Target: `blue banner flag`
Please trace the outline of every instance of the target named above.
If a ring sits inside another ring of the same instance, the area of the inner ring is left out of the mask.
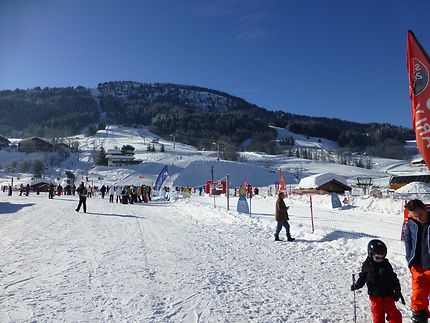
[[[338,196],[335,192],[332,192],[331,196],[332,206],[333,210],[335,208],[341,208],[342,206],[341,202]]]
[[[161,188],[161,187],[168,176],[168,169],[167,164],[161,171],[157,178],[154,188],[155,191],[159,191]]]

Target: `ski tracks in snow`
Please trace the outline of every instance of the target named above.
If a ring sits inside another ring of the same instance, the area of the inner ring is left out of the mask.
[[[304,227],[292,222],[292,234],[298,239],[293,243],[273,241],[273,230],[256,219],[193,202],[157,203],[126,205],[112,203],[98,198],[88,199],[88,214],[74,212],[77,202],[71,198],[44,199],[37,197],[29,197],[36,206],[0,218],[0,243],[6,255],[0,259],[0,321],[74,321],[139,322],[351,322],[352,295],[349,291],[351,268],[357,268],[368,239],[356,241],[342,237],[327,238],[322,230],[310,235]],[[359,321],[369,321],[368,300],[359,296]],[[16,198],[16,204],[24,201]]]

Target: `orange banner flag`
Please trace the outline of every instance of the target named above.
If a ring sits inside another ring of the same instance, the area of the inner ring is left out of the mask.
[[[428,168],[430,169],[430,92],[429,79],[430,61],[429,57],[413,33],[409,30],[407,38],[407,67],[408,71],[410,96],[412,101],[412,115],[413,129],[415,130],[417,146]]]

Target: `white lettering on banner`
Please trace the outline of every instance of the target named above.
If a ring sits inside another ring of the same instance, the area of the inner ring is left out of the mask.
[[[430,125],[427,121],[427,117],[421,117],[423,118],[417,120],[415,123],[416,131],[420,136],[423,142],[426,142],[426,148],[430,148],[430,137],[424,135],[430,134]],[[416,111],[416,115],[425,114],[425,110],[421,109],[421,105],[419,102],[417,105]]]
[[[430,98],[429,98],[426,103],[427,108],[430,109]]]
[[[417,80],[421,80],[423,78],[420,72],[421,70],[421,68],[419,64],[415,64],[414,68],[415,72],[414,78],[415,82]]]
[[[419,134],[420,135],[422,140],[426,142],[426,148],[430,148],[430,136],[426,136],[424,135],[430,134],[430,125],[427,121],[427,118],[423,118],[419,120],[417,120],[415,126],[416,126],[416,130]],[[417,114],[419,113],[423,113],[423,110],[417,110]]]

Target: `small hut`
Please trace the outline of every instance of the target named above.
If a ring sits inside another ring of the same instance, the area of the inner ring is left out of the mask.
[[[326,173],[322,174],[318,174],[307,177],[302,179],[299,183],[295,192],[300,193],[318,193],[322,194],[327,193],[331,193],[333,192],[343,194],[347,191],[351,191],[352,189],[347,183],[344,177],[336,174],[330,173]]]

